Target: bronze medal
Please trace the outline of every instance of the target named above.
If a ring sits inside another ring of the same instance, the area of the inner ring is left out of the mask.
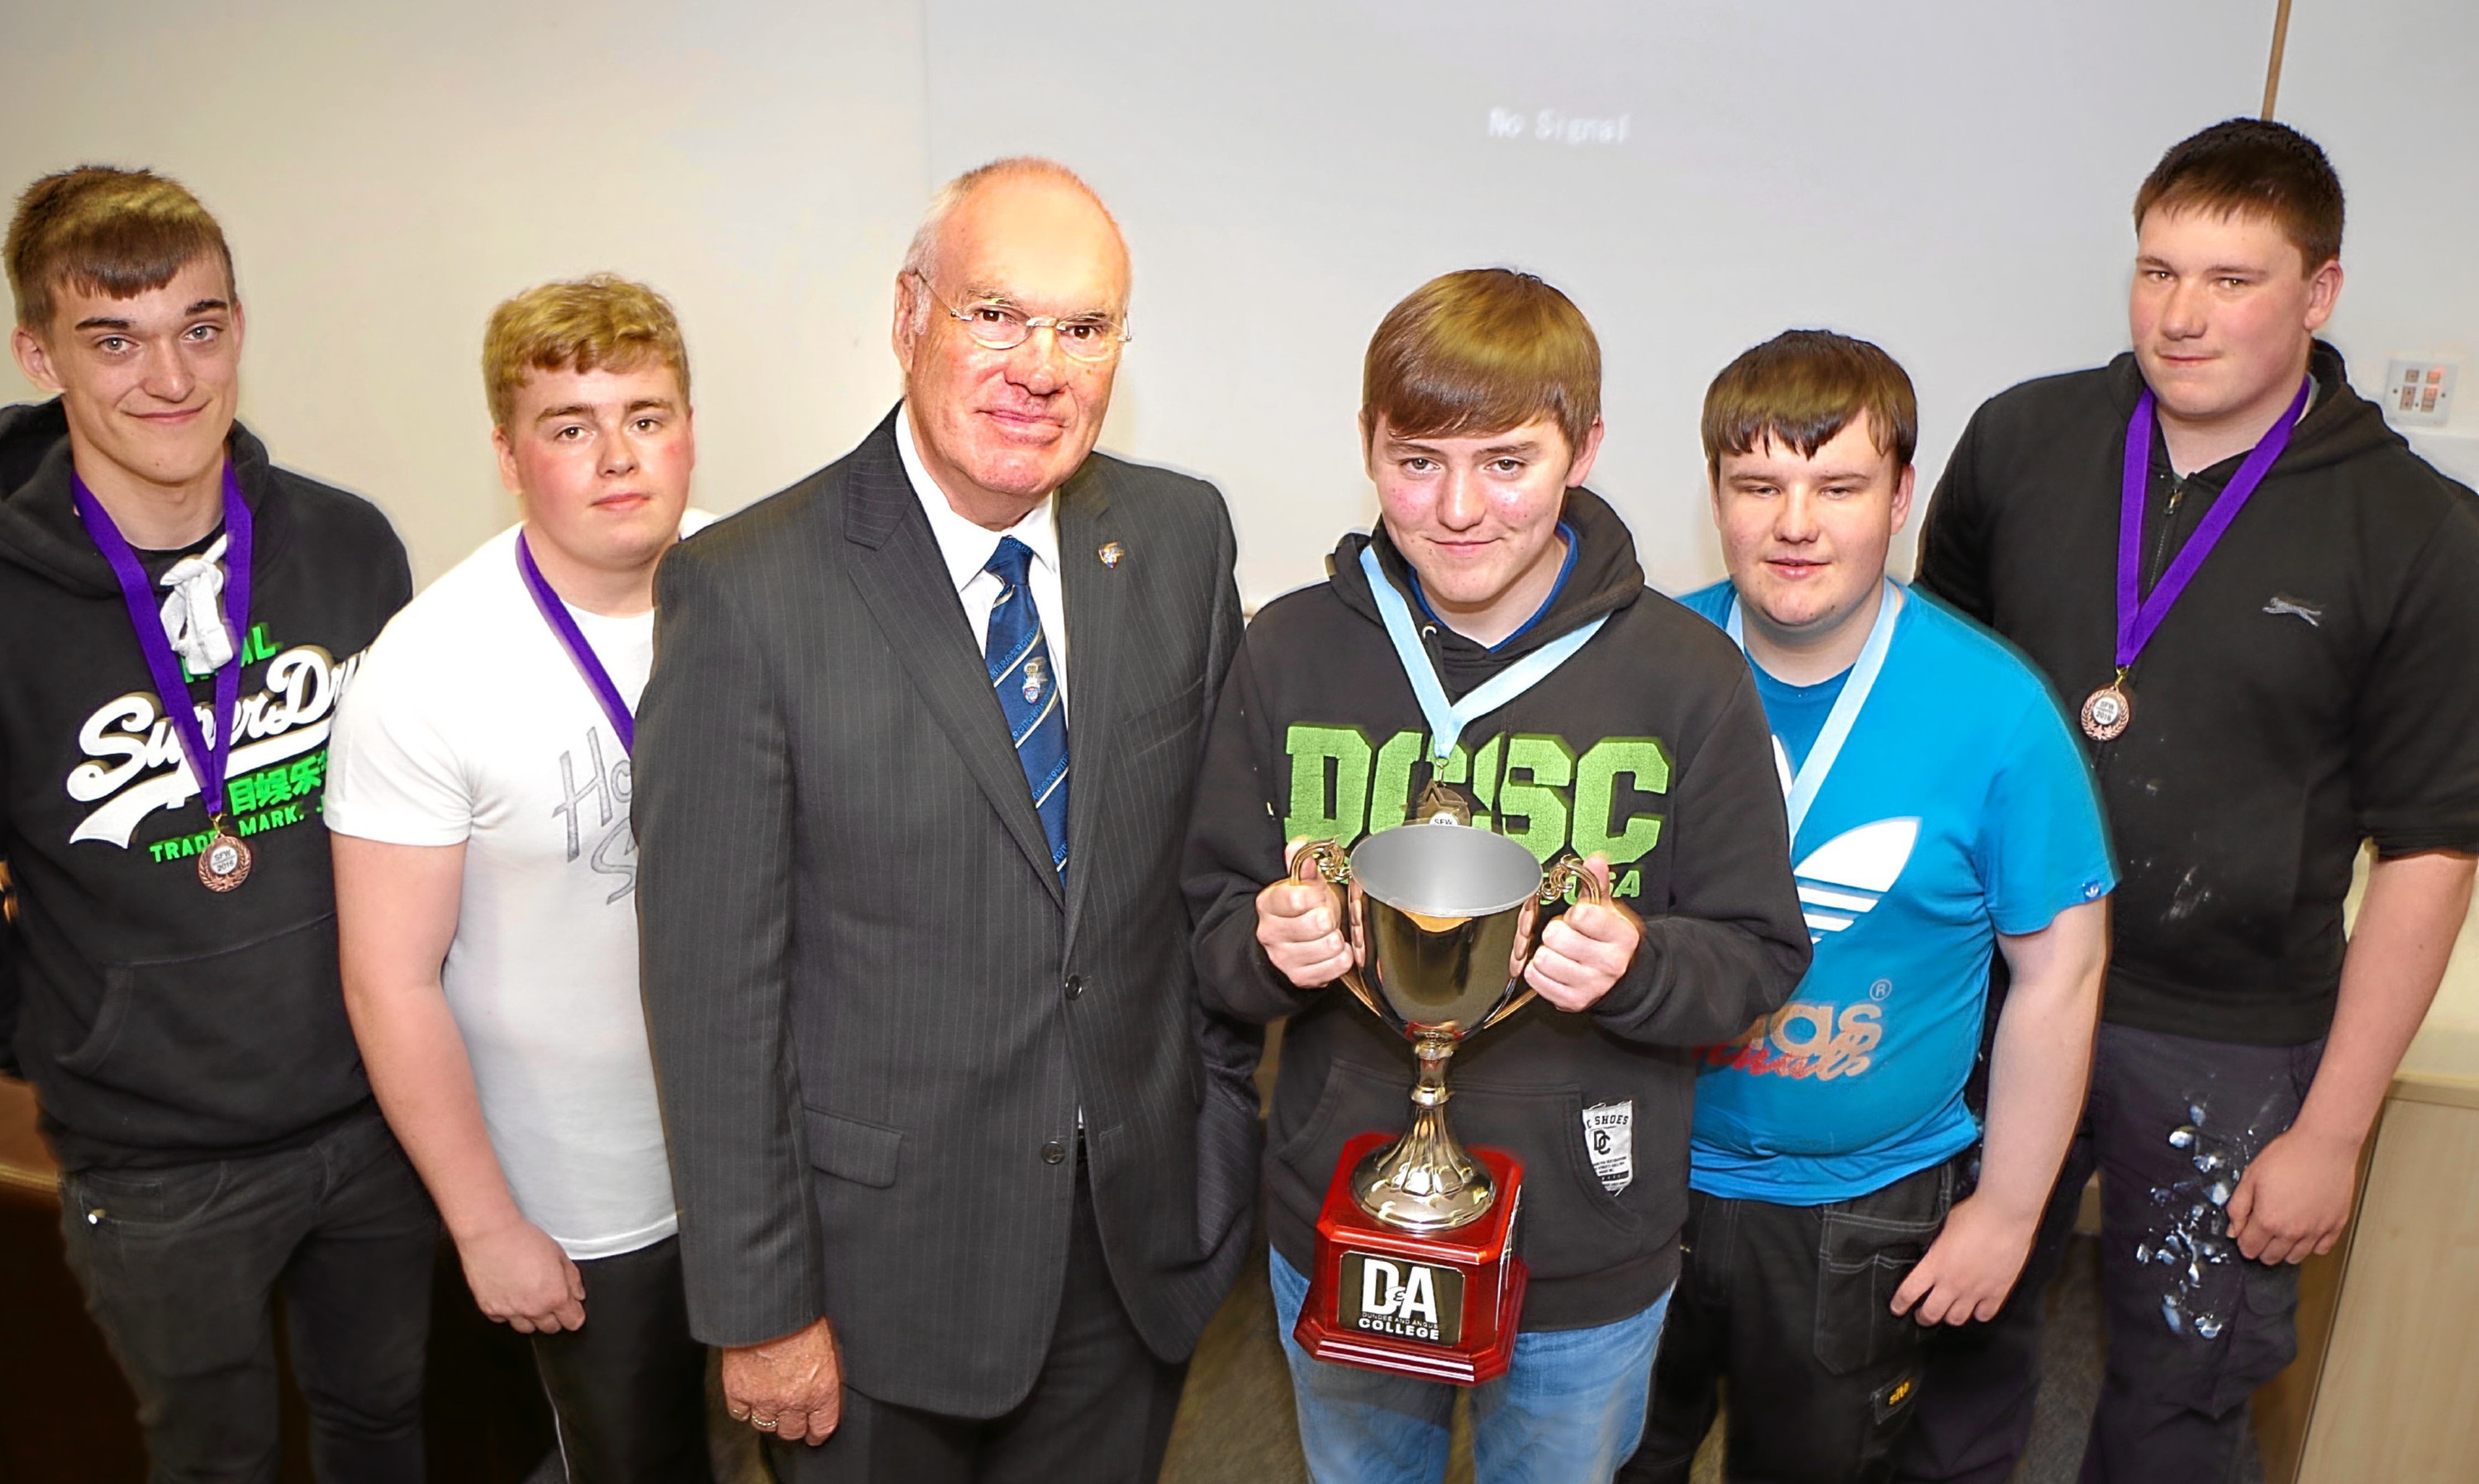
[[[246,843],[219,826],[197,857],[197,873],[202,883],[212,892],[228,893],[240,887],[247,879],[253,866],[253,855]]]
[[[2081,725],[2086,735],[2098,742],[2112,741],[2124,732],[2131,721],[2132,711],[2131,698],[2118,682],[2113,682],[2092,692],[2083,704],[2080,714]]]

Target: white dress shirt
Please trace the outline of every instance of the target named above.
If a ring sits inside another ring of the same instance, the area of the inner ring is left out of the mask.
[[[995,533],[957,514],[922,461],[910,424],[908,401],[898,420],[897,439],[903,469],[924,511],[963,607],[977,651],[986,653],[988,620],[1004,584],[984,569],[1003,538],[1012,535],[1031,550],[1028,579],[1062,706],[1066,700],[1068,641],[1061,578],[1055,492],[1047,496],[1012,527]],[[1080,1138],[1086,1125],[1081,1101],[1075,1114]]]
[[[1011,528],[994,533],[956,512],[923,463],[911,427],[908,401],[898,420],[897,438],[901,461],[914,494],[921,503],[963,607],[977,652],[985,652],[989,616],[1003,588],[1000,578],[984,570],[1002,538],[1012,535],[1032,551],[1028,581],[1062,702],[1067,688],[1069,646],[1061,586],[1055,493],[1047,496]]]

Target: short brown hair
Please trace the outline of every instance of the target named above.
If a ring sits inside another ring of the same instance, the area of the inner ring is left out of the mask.
[[[1432,279],[1393,307],[1381,321],[1366,352],[1362,418],[1364,443],[1373,439],[1381,417],[1396,434],[1418,437],[1459,436],[1507,431],[1547,415],[1561,427],[1572,453],[1580,452],[1600,412],[1600,351],[1587,319],[1566,295],[1535,275],[1498,268],[1456,271]]]
[[[2298,248],[2310,275],[2340,254],[2345,214],[2342,187],[2323,149],[2296,130],[2268,120],[2239,116],[2210,127],[2170,147],[2143,183],[2134,200],[2134,217],[2137,230],[2153,209],[2205,211],[2221,217],[2249,216],[2270,220]]]
[[[147,170],[84,166],[38,178],[19,197],[5,242],[6,269],[13,294],[17,324],[40,334],[48,329],[56,294],[64,287],[124,299],[160,289],[192,263],[211,253],[223,269],[228,290],[235,293],[230,253],[219,225],[190,191],[175,181]]]
[[[1740,354],[1712,381],[1704,400],[1700,429],[1709,473],[1718,479],[1722,455],[1751,453],[1768,440],[1793,448],[1809,458],[1858,417],[1866,416],[1875,447],[1893,457],[1897,470],[1910,465],[1917,446],[1917,403],[1912,383],[1901,366],[1878,345],[1826,330],[1793,329]]]
[[[605,272],[579,279],[546,283],[513,296],[495,308],[487,326],[482,360],[486,395],[495,427],[507,428],[519,392],[534,371],[634,371],[652,359],[668,367],[676,373],[684,405],[689,398],[690,375],[684,342],[674,309],[665,297],[650,287]]]

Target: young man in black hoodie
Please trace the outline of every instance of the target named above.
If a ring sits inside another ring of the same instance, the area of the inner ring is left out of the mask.
[[[2222,1479],[2235,1465],[2250,1394],[2292,1358],[2298,1261],[2330,1248],[2349,1217],[2358,1157],[2397,1062],[2429,1006],[2469,899],[2479,826],[2479,511],[2466,491],[2417,459],[2348,384],[2339,353],[2315,338],[2341,289],[2342,190],[2321,149],[2284,125],[2238,118],[2170,148],[2136,195],[2131,351],[2103,369],[2030,382],[1988,401],[1962,434],[1926,518],[1918,583],[2019,645],[2080,715],[2123,872],[2089,1100],[2034,1257],[1998,1318],[1949,1337],[1923,1386],[1906,1477],[2002,1480],[2029,1437],[2042,1289],[2089,1172],[2101,1171],[2108,1359],[2082,1474],[2087,1480]],[[2341,908],[2359,851],[2371,841],[2376,853],[2354,934],[2344,940]]]
[[[410,591],[405,554],[380,512],[362,500],[273,468],[262,444],[234,422],[243,320],[221,230],[187,190],[153,173],[87,166],[39,179],[21,196],[6,241],[17,366],[55,400],[0,410],[0,851],[20,900],[18,921],[0,927],[0,1067],[33,1081],[60,1161],[66,1255],[137,1395],[158,1481],[273,1477],[279,1450],[270,1296],[281,1288],[319,1478],[413,1483],[423,1476],[419,1402],[437,1221],[371,1101],[341,999],[327,841],[319,811],[329,721],[357,657]]]
[[[1531,1273],[1511,1370],[1474,1394],[1477,1475],[1606,1479],[1638,1441],[1653,1345],[1677,1267],[1695,1047],[1725,1038],[1788,997],[1808,960],[1764,715],[1741,659],[1717,628],[1646,588],[1624,523],[1583,484],[1600,437],[1598,351],[1590,327],[1566,296],[1532,276],[1489,269],[1434,279],[1388,314],[1367,356],[1361,430],[1384,518],[1376,532],[1344,536],[1325,582],[1269,604],[1247,631],[1211,731],[1187,865],[1202,993],[1215,1010],[1256,1023],[1289,1016],[1265,1163],[1278,1311],[1310,1469],[1317,1480],[1437,1480],[1444,1467],[1452,1387],[1313,1360],[1290,1339],[1307,1286],[1316,1215],[1346,1139],[1406,1124],[1412,1062],[1405,1041],[1329,985],[1349,960],[1331,889],[1288,881],[1286,841],[1357,838],[1401,823],[1432,781],[1459,790],[1483,827],[1522,842],[1546,862],[1572,849],[1608,882],[1616,906],[1579,905],[1547,929],[1526,978],[1545,1001],[1466,1044],[1455,1061],[1454,1126],[1465,1142],[1509,1150],[1526,1169],[1517,1245]],[[1426,711],[1406,666],[1436,676]],[[1404,604],[1402,652],[1380,611]]]

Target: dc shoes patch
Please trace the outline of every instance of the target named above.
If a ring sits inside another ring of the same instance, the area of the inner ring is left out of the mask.
[[[1607,1192],[1616,1196],[1628,1187],[1634,1177],[1632,1147],[1633,1100],[1597,1105],[1582,1110],[1583,1137],[1594,1172]]]

